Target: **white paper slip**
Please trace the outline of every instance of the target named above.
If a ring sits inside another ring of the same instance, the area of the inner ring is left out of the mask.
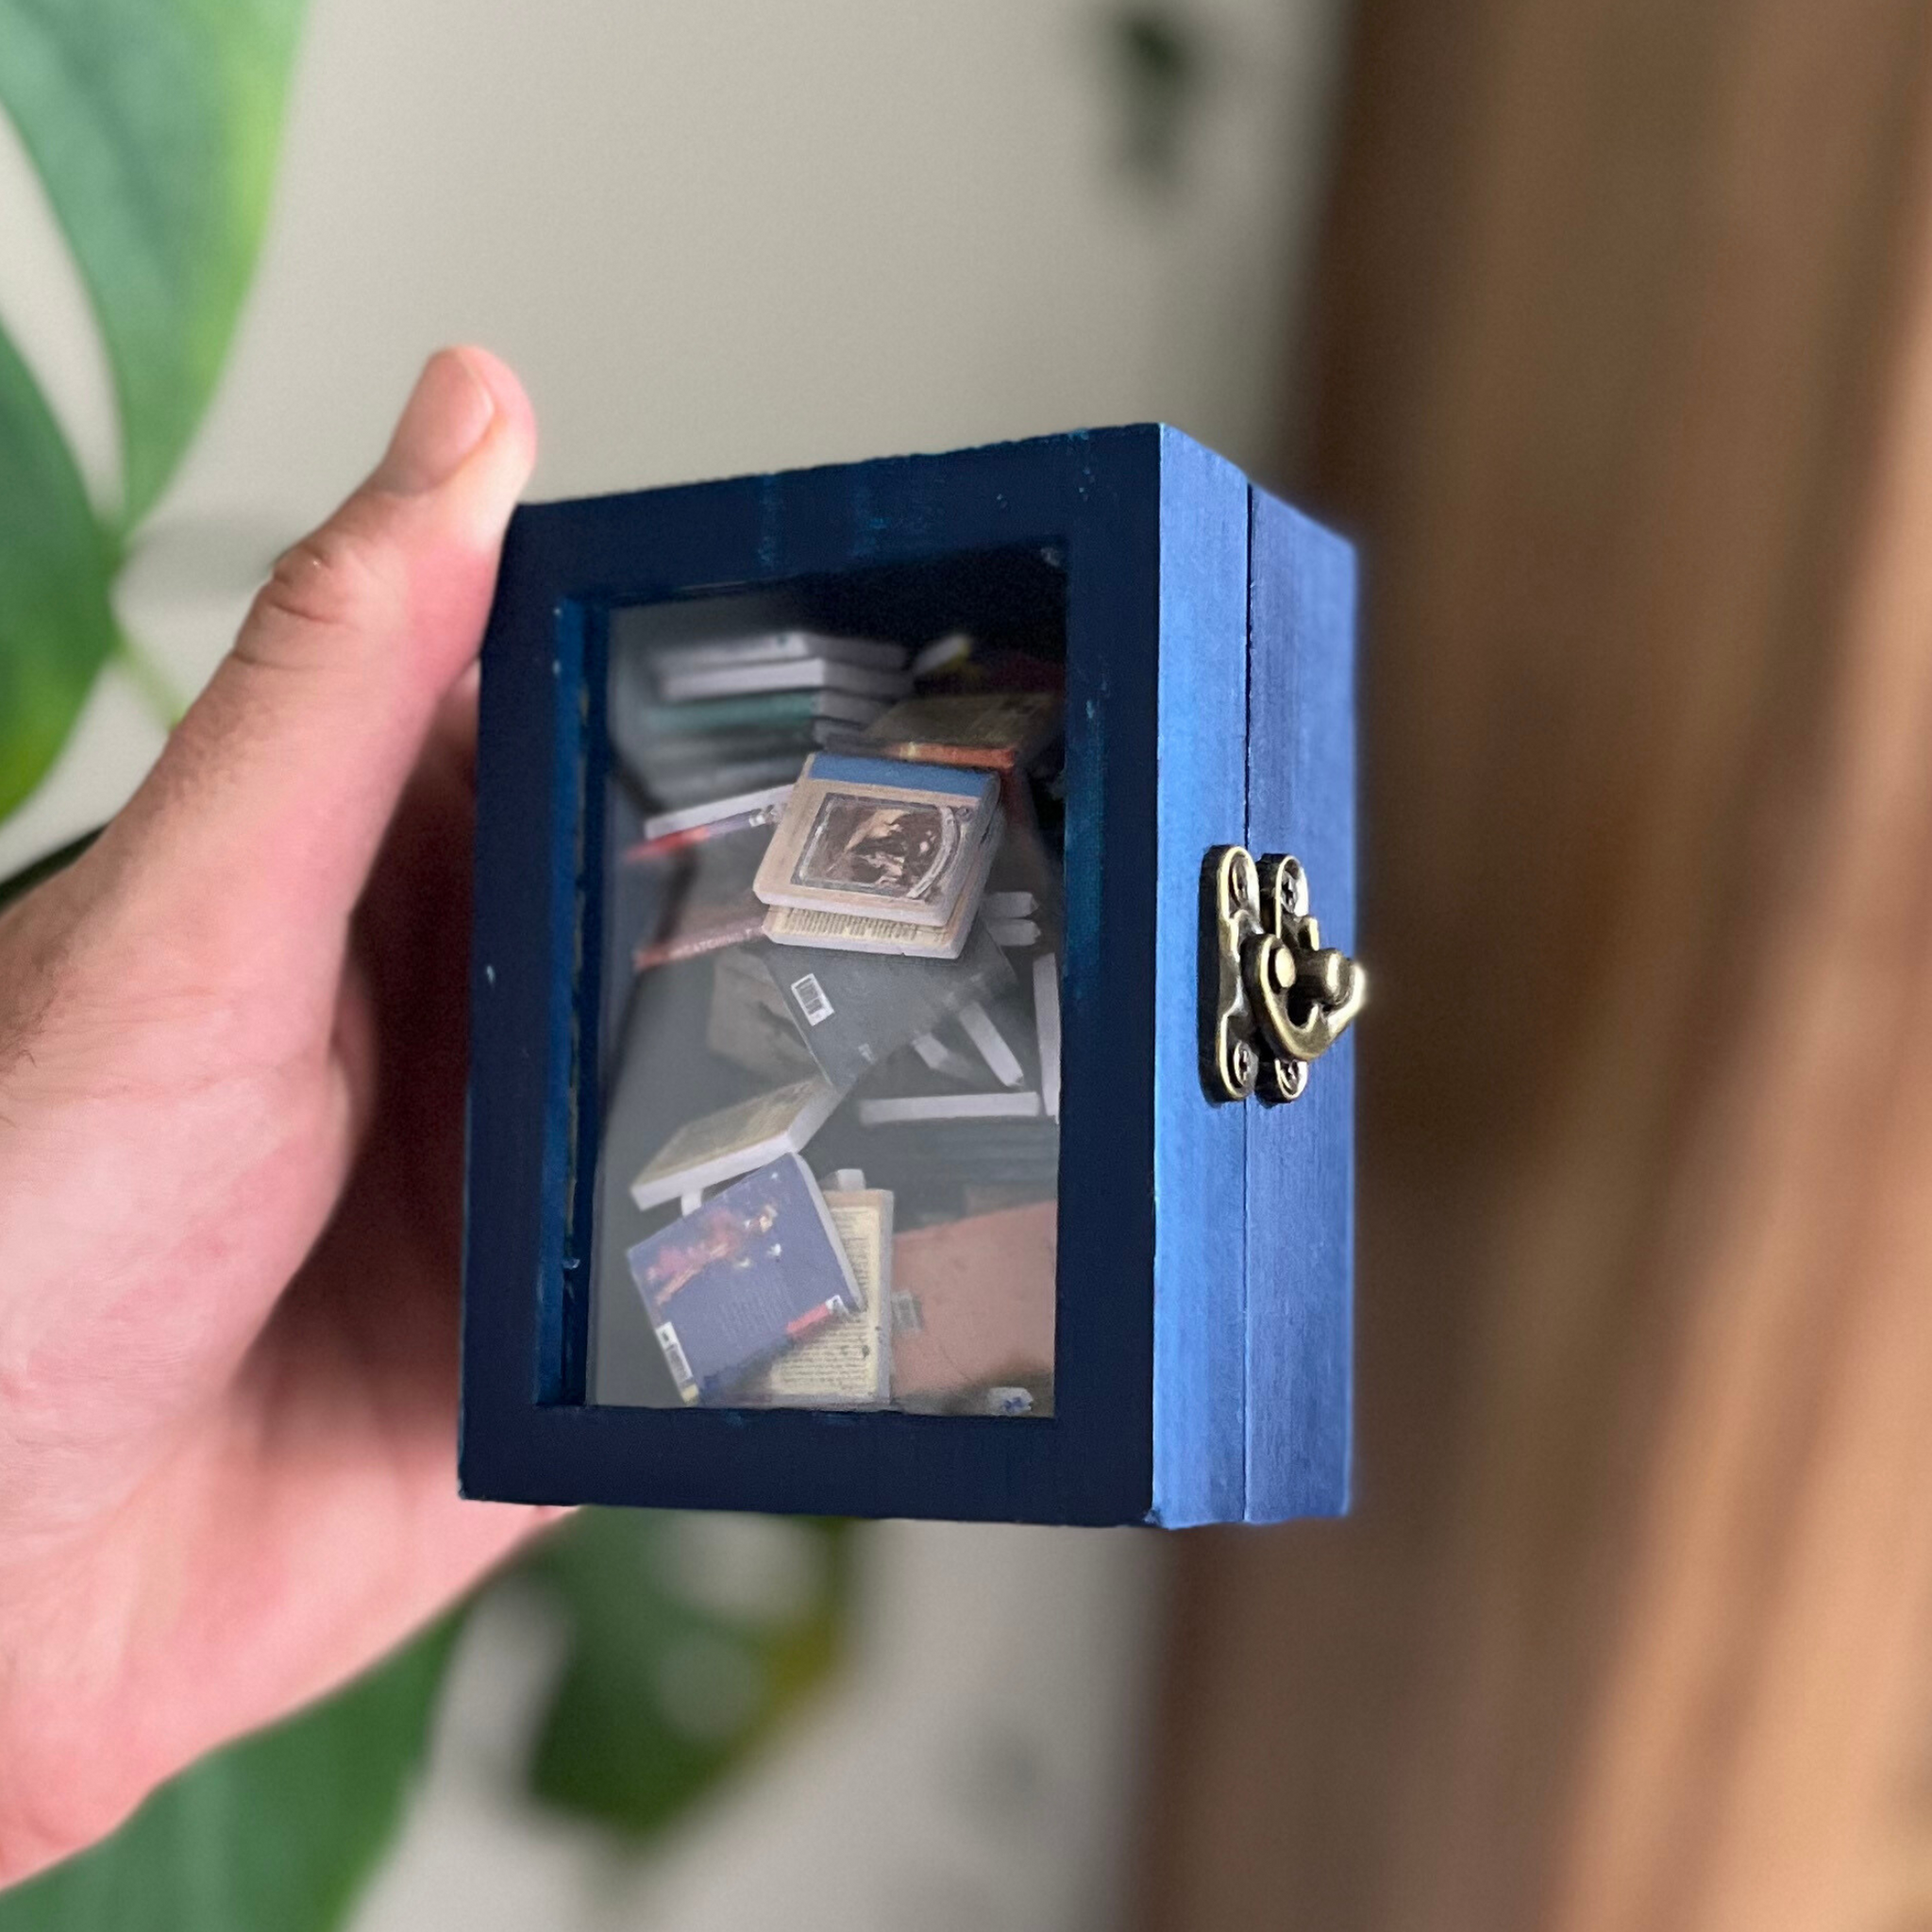
[[[989,919],[986,928],[996,943],[1004,949],[1017,949],[1035,945],[1040,937],[1040,928],[1036,922],[1029,919]]]
[[[857,1106],[859,1125],[872,1127],[947,1119],[1038,1118],[1044,1110],[1038,1092],[996,1092],[862,1100]]]
[[[964,662],[971,656],[974,639],[967,631],[953,631],[941,636],[918,649],[912,661],[911,671],[916,678],[924,677],[933,672]]]
[[[1017,920],[1032,918],[1037,908],[1037,899],[1033,892],[1021,890],[1001,890],[985,892],[983,899],[983,910],[988,920]]]
[[[1041,1090],[1045,1112],[1050,1118],[1059,1119],[1061,1100],[1061,1026],[1057,959],[1051,954],[1042,954],[1033,962],[1033,990],[1037,1041],[1041,1070]]]
[[[1005,1087],[1019,1087],[1026,1075],[1020,1062],[983,1005],[974,1000],[961,1007],[957,1016],[960,1025],[995,1076]]]
[[[794,788],[790,782],[730,798],[718,798],[680,810],[657,814],[643,820],[640,838],[647,841],[717,822],[728,817],[745,816],[748,823],[754,815],[768,814],[775,824]]]
[[[969,1083],[980,1078],[980,1071],[973,1062],[949,1046],[931,1033],[916,1036],[911,1044],[917,1056],[931,1070]]]

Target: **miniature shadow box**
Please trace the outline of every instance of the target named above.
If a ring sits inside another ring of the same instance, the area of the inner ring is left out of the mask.
[[[1353,563],[1348,546],[1171,428],[1139,427],[524,508],[512,519],[483,655],[479,750],[461,1457],[464,1493],[485,1499],[1079,1523],[1263,1521],[1345,1510],[1350,1489],[1353,1034],[1367,980],[1354,964]]]

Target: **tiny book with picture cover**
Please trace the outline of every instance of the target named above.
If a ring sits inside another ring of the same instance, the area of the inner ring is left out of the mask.
[[[838,1103],[843,1090],[821,1078],[807,1078],[688,1121],[657,1152],[630,1184],[630,1192],[638,1209],[647,1209],[740,1175],[780,1156],[799,1151]]]
[[[752,1172],[629,1251],[629,1266],[682,1401],[693,1403],[832,1319],[859,1311],[865,1304],[821,1191],[801,1159],[790,1154]]]
[[[767,906],[844,913],[895,922],[943,929],[951,920],[977,863],[996,809],[996,779],[979,771],[822,753],[805,762],[757,874],[754,890]]]

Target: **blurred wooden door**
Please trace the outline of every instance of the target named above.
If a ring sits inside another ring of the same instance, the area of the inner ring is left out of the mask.
[[[1361,535],[1368,567],[1366,936],[1378,1003],[1364,1022],[1359,1516],[1348,1524],[1188,1538],[1149,1829],[1148,1919],[1163,1928],[1304,1926],[1322,1932],[1923,1931],[1932,1925],[1932,7],[1893,0],[1363,0],[1300,429],[1281,480]]]

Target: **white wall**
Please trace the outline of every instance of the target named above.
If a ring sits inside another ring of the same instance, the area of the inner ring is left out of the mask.
[[[1095,0],[314,0],[294,96],[276,217],[227,374],[205,428],[123,584],[124,617],[188,689],[211,669],[268,559],[326,511],[373,460],[417,364],[440,342],[478,339],[516,362],[537,401],[546,437],[535,494],[565,495],[1158,416],[1245,459],[1265,447],[1310,197],[1340,0],[1192,0],[1210,49],[1202,99],[1173,193],[1138,193],[1117,164],[1121,107]],[[105,491],[114,473],[112,406],[84,302],[19,150],[0,133],[0,307]],[[118,675],[109,676],[53,780],[0,833],[0,876],[103,817],[141,776],[160,737]]]

